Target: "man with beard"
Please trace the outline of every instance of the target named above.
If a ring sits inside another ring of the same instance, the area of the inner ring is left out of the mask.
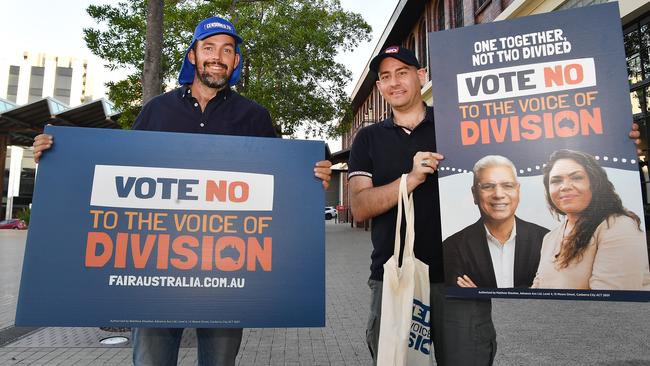
[[[132,129],[144,130],[217,134],[266,137],[276,137],[269,113],[264,107],[238,94],[229,87],[235,85],[239,80],[243,62],[240,47],[242,40],[235,32],[233,25],[224,19],[214,17],[201,21],[195,31],[193,39],[185,55],[178,80],[181,87],[155,97],[143,107]]]
[[[155,131],[215,134],[264,137],[276,137],[269,112],[262,106],[238,94],[230,88],[238,82],[243,63],[240,47],[242,40],[231,23],[219,17],[213,17],[201,21],[196,28],[191,44],[186,52],[178,80],[181,87],[155,97],[145,105],[133,125],[133,129]],[[176,365],[183,328],[140,328],[133,330],[133,361],[135,365],[153,365],[157,366]],[[243,329],[196,329],[198,346],[198,365],[234,365],[242,337]],[[50,148],[53,142],[51,136],[42,133],[34,139],[34,158],[37,162],[44,151]],[[330,161],[319,161],[314,168],[314,175],[323,181],[324,188],[328,187],[331,174]]]

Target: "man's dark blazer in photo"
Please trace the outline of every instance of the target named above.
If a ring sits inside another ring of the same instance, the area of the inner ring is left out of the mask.
[[[457,286],[456,280],[458,276],[467,275],[480,288],[497,288],[497,284],[493,265],[488,245],[483,217],[475,223],[447,238],[443,243],[445,278],[447,286]],[[543,238],[549,230],[540,226],[515,217],[516,225],[514,271],[514,287],[519,288],[525,288],[531,286],[537,270],[540,258],[540,252]]]

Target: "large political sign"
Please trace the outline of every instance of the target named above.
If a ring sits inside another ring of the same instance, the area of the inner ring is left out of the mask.
[[[321,182],[313,174],[313,164],[323,158],[324,142],[263,138],[61,127],[47,127],[46,133],[52,134],[55,142],[40,162],[35,188],[30,230],[28,235],[16,317],[18,326],[232,327],[324,327],[325,303],[324,195]]]
[[[439,169],[440,199],[446,279],[449,296],[650,301],[650,277],[638,165],[635,149],[628,137],[632,119],[620,19],[616,2],[601,5],[431,33],[429,39],[438,151],[446,155]]]

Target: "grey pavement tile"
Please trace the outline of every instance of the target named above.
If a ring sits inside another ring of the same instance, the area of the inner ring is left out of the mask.
[[[498,349],[495,366],[547,365],[596,366],[649,366],[650,361],[648,321],[650,314],[649,304],[524,300],[494,300],[493,313],[498,336]],[[238,366],[314,366],[318,365],[341,366],[366,366],[372,364],[365,342],[365,329],[369,297],[367,282],[371,246],[368,232],[328,222],[326,226],[327,235],[326,302],[326,328],[245,329],[237,362]],[[100,347],[97,342],[104,334],[94,328],[45,328],[18,341],[0,348],[0,365],[31,365],[66,366],[78,364],[117,366],[130,365],[132,355],[130,347]],[[19,274],[4,272],[3,259],[7,260],[7,247],[0,246],[0,289],[6,288],[16,292],[8,297],[4,291],[0,291],[0,330],[7,321],[12,325]],[[179,356],[179,366],[196,366],[195,335],[194,331],[185,331]],[[17,244],[11,255],[19,254],[22,262],[22,246]],[[16,283],[8,287],[5,282],[12,280]]]
[[[90,366],[95,365],[97,364],[97,360],[95,358],[91,359],[87,358],[81,358],[76,361],[77,362],[71,363],[69,364],[72,366]]]
[[[185,366],[196,366],[198,357],[197,354],[196,349],[192,349],[187,348],[183,349],[179,353],[178,361],[178,365]]]
[[[14,325],[14,320],[23,259],[25,243],[27,232],[20,230],[2,230],[0,240],[0,330]]]

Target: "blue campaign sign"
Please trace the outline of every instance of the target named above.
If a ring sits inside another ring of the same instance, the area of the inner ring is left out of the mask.
[[[650,301],[650,277],[638,163],[634,147],[628,137],[632,119],[621,24],[617,2],[431,33],[429,37],[437,150],[445,156],[439,167],[440,202],[446,281],[452,296],[553,298],[557,299]]]
[[[321,183],[313,174],[314,163],[324,158],[323,142],[263,138],[61,127],[47,127],[45,132],[53,135],[55,144],[41,159],[36,182],[30,229],[27,241],[16,319],[17,326],[231,327],[318,327],[325,325],[325,263],[323,206],[324,196]]]

